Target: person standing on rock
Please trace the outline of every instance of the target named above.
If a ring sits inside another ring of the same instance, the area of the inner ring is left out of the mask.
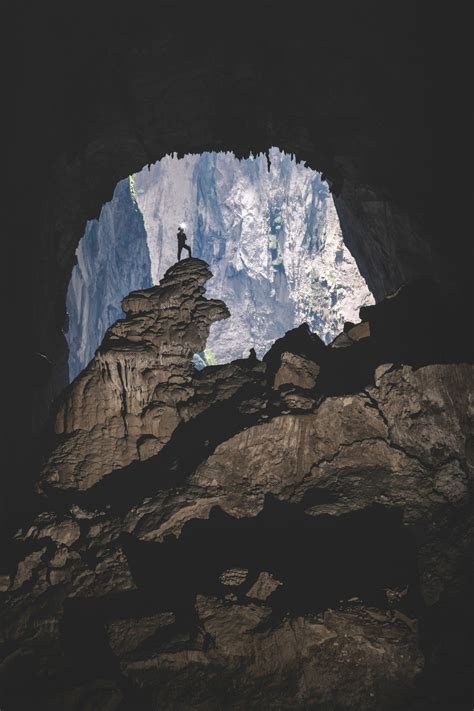
[[[188,251],[189,258],[191,258],[191,249],[186,243],[186,239],[187,239],[186,235],[182,226],[180,226],[177,233],[178,247],[178,261],[180,261],[181,257],[182,250],[185,249]]]

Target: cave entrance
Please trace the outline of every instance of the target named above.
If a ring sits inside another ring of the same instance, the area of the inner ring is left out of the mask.
[[[166,157],[117,184],[112,201],[103,206],[99,219],[88,222],[77,251],[77,263],[73,271],[67,294],[69,362],[70,380],[76,377],[92,358],[108,326],[123,315],[119,303],[130,291],[156,285],[177,258],[177,226],[184,225],[193,256],[207,261],[214,276],[205,289],[208,297],[222,299],[231,311],[231,318],[213,325],[205,351],[193,357],[197,368],[245,357],[252,346],[260,359],[278,337],[304,322],[328,344],[341,330],[345,321],[358,321],[358,307],[373,302],[373,298],[352,256],[344,244],[341,228],[329,187],[320,174],[276,147],[267,153],[240,160],[228,152]]]

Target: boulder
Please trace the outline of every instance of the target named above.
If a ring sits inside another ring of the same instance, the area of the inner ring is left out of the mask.
[[[277,389],[285,385],[291,385],[305,389],[311,389],[315,387],[318,374],[320,370],[320,366],[307,358],[292,353],[284,352],[281,356],[281,364],[275,375],[273,388]]]
[[[265,601],[282,583],[274,578],[269,572],[261,572],[255,582],[247,593],[247,597]]]

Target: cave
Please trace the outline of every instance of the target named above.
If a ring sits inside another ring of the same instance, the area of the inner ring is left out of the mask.
[[[230,317],[211,328],[205,351],[192,357],[196,367],[225,363],[246,356],[252,346],[261,359],[276,339],[305,321],[327,344],[336,337],[346,322],[358,322],[358,309],[374,301],[344,241],[333,200],[328,185],[321,176],[274,147],[267,152],[238,161],[232,153],[207,153],[179,158],[170,155],[120,182],[115,189],[112,201],[103,206],[98,220],[89,221],[76,253],[77,263],[73,269],[67,292],[67,342],[69,354],[69,381],[73,380],[90,361],[110,325],[124,315],[120,306],[121,300],[131,291],[158,284],[165,272],[176,260],[176,232],[179,223],[185,228],[192,254],[209,264],[213,277],[207,284],[206,293],[211,297],[223,299],[230,310]]]
[[[28,209],[17,211],[24,238],[11,245],[18,253],[18,270],[11,269],[9,297],[24,298],[31,352],[32,446],[24,447],[24,409],[13,378],[7,378],[20,414],[10,418],[4,438],[14,463],[2,479],[2,614],[0,706],[18,711],[32,704],[44,709],[204,709],[293,708],[421,711],[471,708],[472,594],[468,560],[472,543],[472,428],[468,403],[472,384],[471,293],[469,231],[460,222],[465,142],[459,98],[465,91],[465,60],[447,49],[451,20],[461,29],[464,20],[456,10],[449,19],[420,2],[315,4],[295,3],[285,8],[265,0],[256,7],[244,2],[223,11],[214,1],[184,6],[162,0],[147,8],[47,4],[19,7],[16,43],[26,62],[18,92],[18,127],[29,166]],[[158,285],[133,286],[121,305],[125,316],[110,326],[90,363],[69,384],[67,296],[80,239],[120,184],[166,158],[230,152],[239,160],[270,155],[274,146],[321,175],[333,199],[345,244],[374,299],[327,344],[305,324],[295,324],[260,357],[244,356],[196,370],[191,358],[204,352],[211,328],[230,317],[225,301],[205,292],[213,277],[202,254],[168,267]],[[30,293],[23,289],[25,242],[33,264]],[[460,212],[449,209],[446,184],[455,188]]]
[[[348,9],[344,23],[339,23],[331,8],[320,6],[316,36],[300,22],[302,9],[286,18],[288,40],[279,52],[280,14],[270,12],[268,4],[252,16],[247,9],[234,13],[231,32],[220,29],[214,7],[189,9],[186,25],[181,27],[179,13],[169,1],[156,10],[166,41],[130,13],[96,13],[91,30],[88,16],[77,10],[69,14],[56,7],[46,14],[25,13],[24,41],[35,51],[35,22],[49,39],[31,70],[29,87],[41,88],[48,113],[38,119],[37,130],[44,135],[35,152],[42,166],[51,165],[41,189],[39,235],[33,242],[34,335],[35,353],[33,368],[42,385],[35,397],[35,430],[41,429],[54,398],[67,382],[65,330],[66,290],[74,263],[76,250],[87,220],[98,217],[101,206],[111,199],[116,183],[168,154],[202,153],[208,150],[231,151],[239,158],[268,151],[273,144],[321,172],[332,188],[345,242],[376,301],[420,276],[431,276],[458,308],[452,309],[461,324],[467,322],[465,307],[469,303],[462,230],[453,229],[446,240],[434,183],[434,145],[438,123],[426,120],[432,108],[434,77],[442,76],[432,54],[430,28],[421,6],[386,13],[369,1],[362,9]],[[164,80],[152,69],[157,56],[171,68]],[[189,49],[174,61],[172,48],[181,36]],[[316,46],[321,68],[314,74],[309,71]],[[79,49],[81,36],[88,36],[88,50]],[[316,77],[318,99],[310,99]],[[62,53],[69,57],[59,65],[54,59]],[[165,96],[167,109],[159,108]]]

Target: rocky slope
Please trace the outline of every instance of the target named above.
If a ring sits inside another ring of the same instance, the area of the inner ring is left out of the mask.
[[[119,316],[119,300],[131,289],[157,284],[167,268],[176,261],[176,227],[184,221],[194,256],[207,260],[214,275],[208,296],[224,300],[230,311],[230,318],[212,328],[207,345],[206,362],[221,363],[244,356],[251,346],[261,358],[274,340],[304,321],[327,343],[342,329],[344,322],[356,320],[359,307],[373,302],[372,297],[344,243],[333,199],[321,175],[274,147],[268,154],[238,161],[232,153],[207,153],[183,157],[168,156],[134,176],[132,187],[133,200],[124,201],[129,182],[122,180],[112,202],[105,207],[98,222],[89,223],[78,253],[79,263],[74,270],[68,294],[70,366],[71,380],[88,363],[109,325]],[[116,226],[124,215],[124,206],[133,214],[137,206],[143,216],[152,275],[147,270],[148,262],[142,258],[143,228],[125,223],[115,235]],[[121,251],[114,252],[114,246],[120,240]]]
[[[462,362],[449,347],[437,346],[431,322],[411,307],[413,296],[437,306],[428,284],[414,284],[378,305],[361,309],[361,325],[346,324],[344,332],[328,346],[304,324],[277,340],[261,362],[254,356],[195,371],[189,354],[204,347],[211,323],[228,315],[223,302],[203,298],[204,284],[211,275],[203,261],[191,258],[169,268],[159,286],[130,294],[122,304],[127,316],[112,327],[90,365],[65,394],[57,415],[55,440],[38,485],[42,493],[40,511],[16,535],[2,582],[2,708],[23,709],[32,701],[47,709],[293,709],[432,709],[440,678],[455,700],[467,678],[466,616],[471,608],[465,568],[470,538],[471,415],[472,365]]]

